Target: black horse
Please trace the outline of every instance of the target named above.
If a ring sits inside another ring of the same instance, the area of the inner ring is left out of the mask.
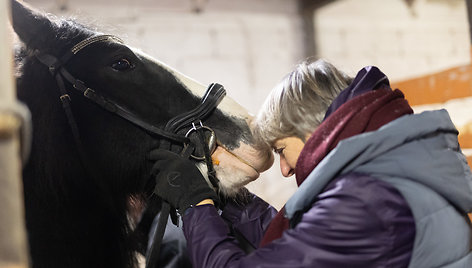
[[[70,100],[71,110],[80,138],[80,149],[60,100],[62,94],[58,85],[47,66],[38,60],[38,55],[50,55],[59,59],[82,41],[102,34],[73,20],[55,18],[34,10],[16,1],[12,1],[12,26],[22,42],[16,50],[17,84],[18,98],[30,108],[33,122],[33,140],[30,158],[23,171],[26,221],[33,267],[114,267],[134,267],[136,263],[135,250],[139,247],[131,235],[133,228],[131,200],[141,200],[145,203],[149,199],[147,187],[151,165],[147,157],[150,150],[159,146],[161,138],[107,110],[86,98],[66,80],[64,86]],[[85,46],[66,62],[64,66],[70,74],[84,82],[86,86],[158,128],[163,129],[168,120],[199,105],[205,87],[135,49],[128,47],[116,38],[110,37]],[[236,193],[240,187],[257,178],[260,172],[268,168],[272,160],[270,152],[254,149],[249,125],[251,118],[242,107],[226,97],[214,112],[202,122],[215,131],[218,145],[212,156],[217,164],[215,168],[221,192],[230,195]]]

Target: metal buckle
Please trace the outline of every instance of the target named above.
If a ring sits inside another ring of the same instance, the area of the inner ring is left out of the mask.
[[[91,98],[91,96],[95,96],[95,92],[94,90],[90,88],[86,88],[86,89],[83,94],[85,97]]]
[[[65,94],[60,96],[60,100],[63,102],[68,101],[70,102],[71,100],[70,96],[68,95],[70,94]]]
[[[209,137],[205,137],[206,139],[206,144],[202,145],[203,146],[208,146],[209,151],[211,156],[211,154],[215,151],[217,146],[216,139],[216,135],[214,131],[210,128],[206,126],[203,125],[201,121],[200,120],[199,125],[195,125],[195,123],[192,123],[192,127],[189,129],[185,135],[186,138],[189,138],[190,134],[195,131],[202,129],[203,131],[207,131],[211,132]],[[195,150],[190,156],[195,159],[200,161],[205,160],[205,155],[195,155]],[[184,144],[184,149],[185,151],[188,146],[188,144]]]

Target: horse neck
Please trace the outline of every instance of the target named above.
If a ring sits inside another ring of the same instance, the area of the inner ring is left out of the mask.
[[[129,229],[126,214],[126,204],[120,203],[119,199],[115,198],[115,202],[95,184],[95,178],[90,176],[80,165],[72,154],[59,160],[67,166],[67,170],[57,167],[53,163],[59,158],[39,153],[35,148],[31,157],[32,162],[28,164],[24,171],[25,200],[27,223],[33,260],[44,267],[132,267],[126,263],[132,263],[132,246],[127,239]],[[54,147],[63,146],[58,144]]]
[[[55,84],[47,83],[42,87],[27,85],[20,83],[19,88],[20,97],[29,107],[32,113],[34,133],[31,155],[23,173],[25,199],[26,217],[32,256],[36,267],[130,267],[133,260],[130,244],[126,237],[129,228],[127,223],[125,198],[113,196],[96,182],[103,179],[95,177],[85,170],[82,164],[63,111],[54,91]],[[41,94],[25,92],[33,88]]]
[[[57,156],[41,154],[35,147],[31,156],[31,161],[24,171],[25,203],[27,224],[33,260],[37,263],[34,267],[130,267],[134,259],[132,252],[134,245],[128,238],[129,228],[126,215],[126,204],[117,198],[112,199],[109,195],[96,185],[95,179],[86,172],[72,153],[59,161],[67,167],[66,170],[51,164],[58,160]],[[65,146],[58,144],[53,147]]]

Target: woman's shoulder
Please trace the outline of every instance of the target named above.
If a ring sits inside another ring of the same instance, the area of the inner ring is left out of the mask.
[[[330,249],[330,260],[342,263],[358,263],[357,267],[375,267],[388,262],[394,267],[406,267],[410,258],[415,236],[415,223],[409,207],[405,200],[394,187],[369,175],[351,173],[338,177],[329,183],[322,193],[318,195],[310,208],[302,216],[300,221],[289,234],[295,236],[306,245],[315,248]],[[346,252],[349,252],[349,260],[346,259]]]
[[[319,194],[312,205],[314,206],[322,204],[330,204],[333,213],[349,208],[370,216],[372,221],[375,219],[383,225],[389,225],[407,219],[408,222],[414,222],[412,214],[409,205],[403,196],[394,186],[371,175],[356,173],[349,173],[337,177],[326,186],[323,192]]]
[[[341,193],[354,196],[359,199],[370,203],[377,201],[381,202],[387,199],[395,200],[398,203],[406,204],[405,200],[398,190],[391,184],[385,181],[378,179],[374,176],[368,174],[356,173],[347,173],[337,177],[327,184],[323,191],[319,194],[317,199],[327,198],[334,194],[338,194]]]

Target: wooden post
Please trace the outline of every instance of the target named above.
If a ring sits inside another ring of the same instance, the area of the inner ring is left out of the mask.
[[[0,0],[0,98],[0,268],[28,268],[27,248],[25,230],[23,195],[21,176],[21,170],[19,144],[19,129],[21,124],[20,120],[4,107],[13,106],[16,98],[12,73],[12,55],[11,36],[8,29],[9,24],[8,20],[10,11],[10,0]]]

